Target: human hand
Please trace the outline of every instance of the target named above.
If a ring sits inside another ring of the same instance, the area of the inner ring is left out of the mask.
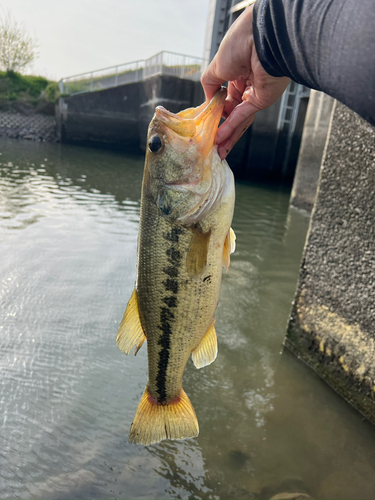
[[[253,121],[257,112],[270,106],[282,95],[289,82],[289,78],[283,77],[273,77],[264,70],[256,52],[253,34],[253,4],[244,11],[230,28],[221,43],[217,53],[203,74],[201,80],[207,99],[210,100],[225,81],[229,82],[227,98],[223,114],[225,121],[218,130],[216,140],[220,157],[224,159]]]

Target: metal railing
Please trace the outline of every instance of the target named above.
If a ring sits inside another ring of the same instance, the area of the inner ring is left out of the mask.
[[[61,94],[70,95],[86,92],[90,92],[144,80],[153,76],[162,74],[171,75],[181,78],[199,81],[205,60],[200,58],[163,51],[153,56],[146,60],[141,60],[99,70],[70,77],[64,78],[59,81],[59,87]]]

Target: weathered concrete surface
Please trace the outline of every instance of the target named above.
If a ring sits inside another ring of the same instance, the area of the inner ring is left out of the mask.
[[[173,112],[177,112],[185,108],[201,104],[204,100],[204,94],[200,82],[164,75],[159,75],[143,81],[124,85],[108,89],[61,98],[56,109],[57,130],[63,142],[71,142],[107,144],[128,149],[145,149],[146,144],[147,128],[157,106],[162,105]]]
[[[321,92],[312,90],[310,94],[309,104],[308,104],[301,144],[293,185],[290,202],[295,207],[311,211],[313,207],[318,186],[319,174],[328,132],[334,100],[333,98]]]
[[[375,220],[375,128],[341,104],[335,102],[327,147],[321,170],[320,182],[304,253],[296,295],[289,323],[285,345],[307,363],[339,393],[375,423]]]

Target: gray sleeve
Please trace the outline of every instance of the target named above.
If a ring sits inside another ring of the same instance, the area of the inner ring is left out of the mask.
[[[287,76],[295,81],[311,88],[325,92],[345,104],[371,123],[375,125],[375,0],[257,0],[254,7],[253,23],[255,44],[258,56],[265,70],[272,76]]]

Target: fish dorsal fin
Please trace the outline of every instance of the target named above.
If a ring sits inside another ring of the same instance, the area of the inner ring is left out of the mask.
[[[207,265],[207,257],[211,232],[204,233],[198,224],[194,229],[187,256],[187,271],[189,275],[193,277],[199,275]]]
[[[198,369],[208,365],[212,363],[216,359],[218,350],[217,343],[217,338],[215,329],[214,325],[215,321],[214,319],[207,332],[199,344],[192,352],[192,357],[194,364]]]
[[[235,240],[236,242],[236,237],[234,232],[232,228],[230,228],[227,235],[225,239],[223,251],[223,265],[226,269],[227,273],[229,268],[230,262],[230,254],[234,252],[235,250],[236,245]]]
[[[118,330],[116,341],[118,348],[123,352],[128,355],[133,347],[136,346],[134,353],[136,355],[146,339],[146,337],[142,327],[139,315],[138,302],[136,290],[134,290],[125,311],[124,316]]]

